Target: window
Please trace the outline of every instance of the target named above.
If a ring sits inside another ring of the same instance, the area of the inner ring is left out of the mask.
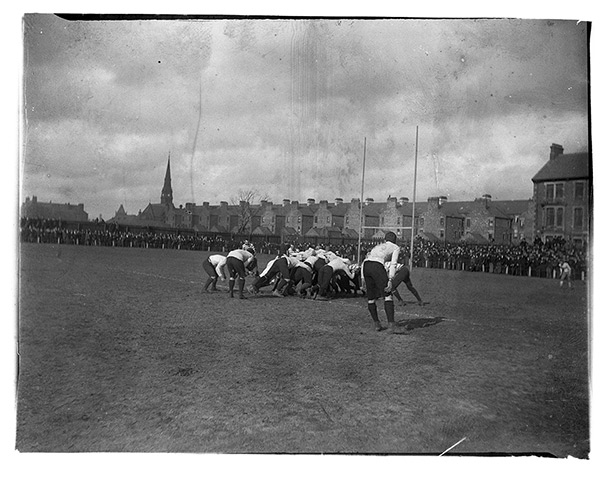
[[[562,228],[564,224],[564,208],[560,207],[547,207],[545,210],[545,227],[555,227]]]
[[[466,218],[466,228],[471,228],[471,218]]]
[[[440,219],[440,226],[443,227],[445,226],[445,219],[446,218],[442,217]]]
[[[581,207],[575,207],[573,211],[573,228],[576,229],[582,229],[583,227],[583,208]]]
[[[489,228],[492,228],[494,225],[494,218],[493,220],[492,218],[488,220],[488,224]]]
[[[440,238],[443,239],[445,234],[444,231],[445,230],[440,230]]]
[[[419,224],[420,226],[424,226],[424,219],[425,218],[421,217],[419,219]]]
[[[553,227],[555,224],[555,212],[554,208],[547,208],[546,211],[546,221],[545,223],[546,227]]]
[[[584,198],[584,182],[575,182],[574,192],[574,196],[575,200],[583,200]]]
[[[549,183],[545,185],[546,191],[546,201],[553,202],[551,201],[562,200],[564,197],[564,183]]]
[[[384,216],[381,216],[380,219],[380,225],[383,226],[384,224]]]

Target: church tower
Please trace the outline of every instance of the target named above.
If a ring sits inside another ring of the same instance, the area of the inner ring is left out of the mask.
[[[164,185],[162,189],[161,196],[161,204],[169,207],[169,206],[173,207],[173,195],[171,183],[170,160],[170,155],[169,153],[168,158],[166,173],[164,181]]]

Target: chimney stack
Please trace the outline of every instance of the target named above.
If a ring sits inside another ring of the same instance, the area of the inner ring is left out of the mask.
[[[558,156],[563,154],[564,150],[562,146],[558,144],[552,143],[551,147],[550,148],[550,161],[551,161],[558,157]]]
[[[313,198],[308,198],[307,201],[307,206],[311,206],[315,204],[315,199]]]
[[[283,199],[283,206],[286,207],[290,205],[290,200],[288,199]]]

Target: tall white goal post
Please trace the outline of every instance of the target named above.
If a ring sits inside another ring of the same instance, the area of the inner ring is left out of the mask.
[[[413,268],[414,246],[415,224],[416,185],[418,156],[418,126],[416,127],[415,150],[414,173],[412,208],[412,222],[411,226],[405,227],[388,227],[387,230],[411,230],[409,267],[411,272]],[[384,230],[379,226],[363,226],[363,219],[364,196],[365,176],[366,150],[366,137],[364,137],[363,165],[362,170],[362,177],[360,201],[359,230],[358,228],[358,244],[357,261],[359,265],[361,262],[361,245],[363,230],[367,229]]]

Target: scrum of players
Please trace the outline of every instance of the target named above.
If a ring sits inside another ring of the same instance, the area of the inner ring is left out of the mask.
[[[217,280],[228,281],[228,292],[231,299],[237,294],[238,298],[245,299],[245,276],[253,276],[254,280],[246,291],[251,295],[269,294],[280,297],[296,296],[304,299],[325,300],[348,296],[368,296],[368,308],[376,330],[379,331],[387,329],[379,321],[376,306],[377,299],[384,298],[384,307],[389,324],[388,328],[394,333],[403,333],[393,320],[393,298],[397,299],[400,304],[404,303],[398,291],[398,287],[402,282],[415,297],[419,305],[423,305],[422,299],[410,280],[410,273],[405,261],[399,262],[400,250],[394,233],[388,232],[383,242],[373,248],[360,265],[321,247],[310,246],[305,250],[299,251],[292,245],[287,246],[260,271],[253,245],[246,241],[241,248],[229,252],[226,256],[218,254],[208,256],[203,263],[203,267],[208,276],[203,287],[203,293],[218,291]]]

